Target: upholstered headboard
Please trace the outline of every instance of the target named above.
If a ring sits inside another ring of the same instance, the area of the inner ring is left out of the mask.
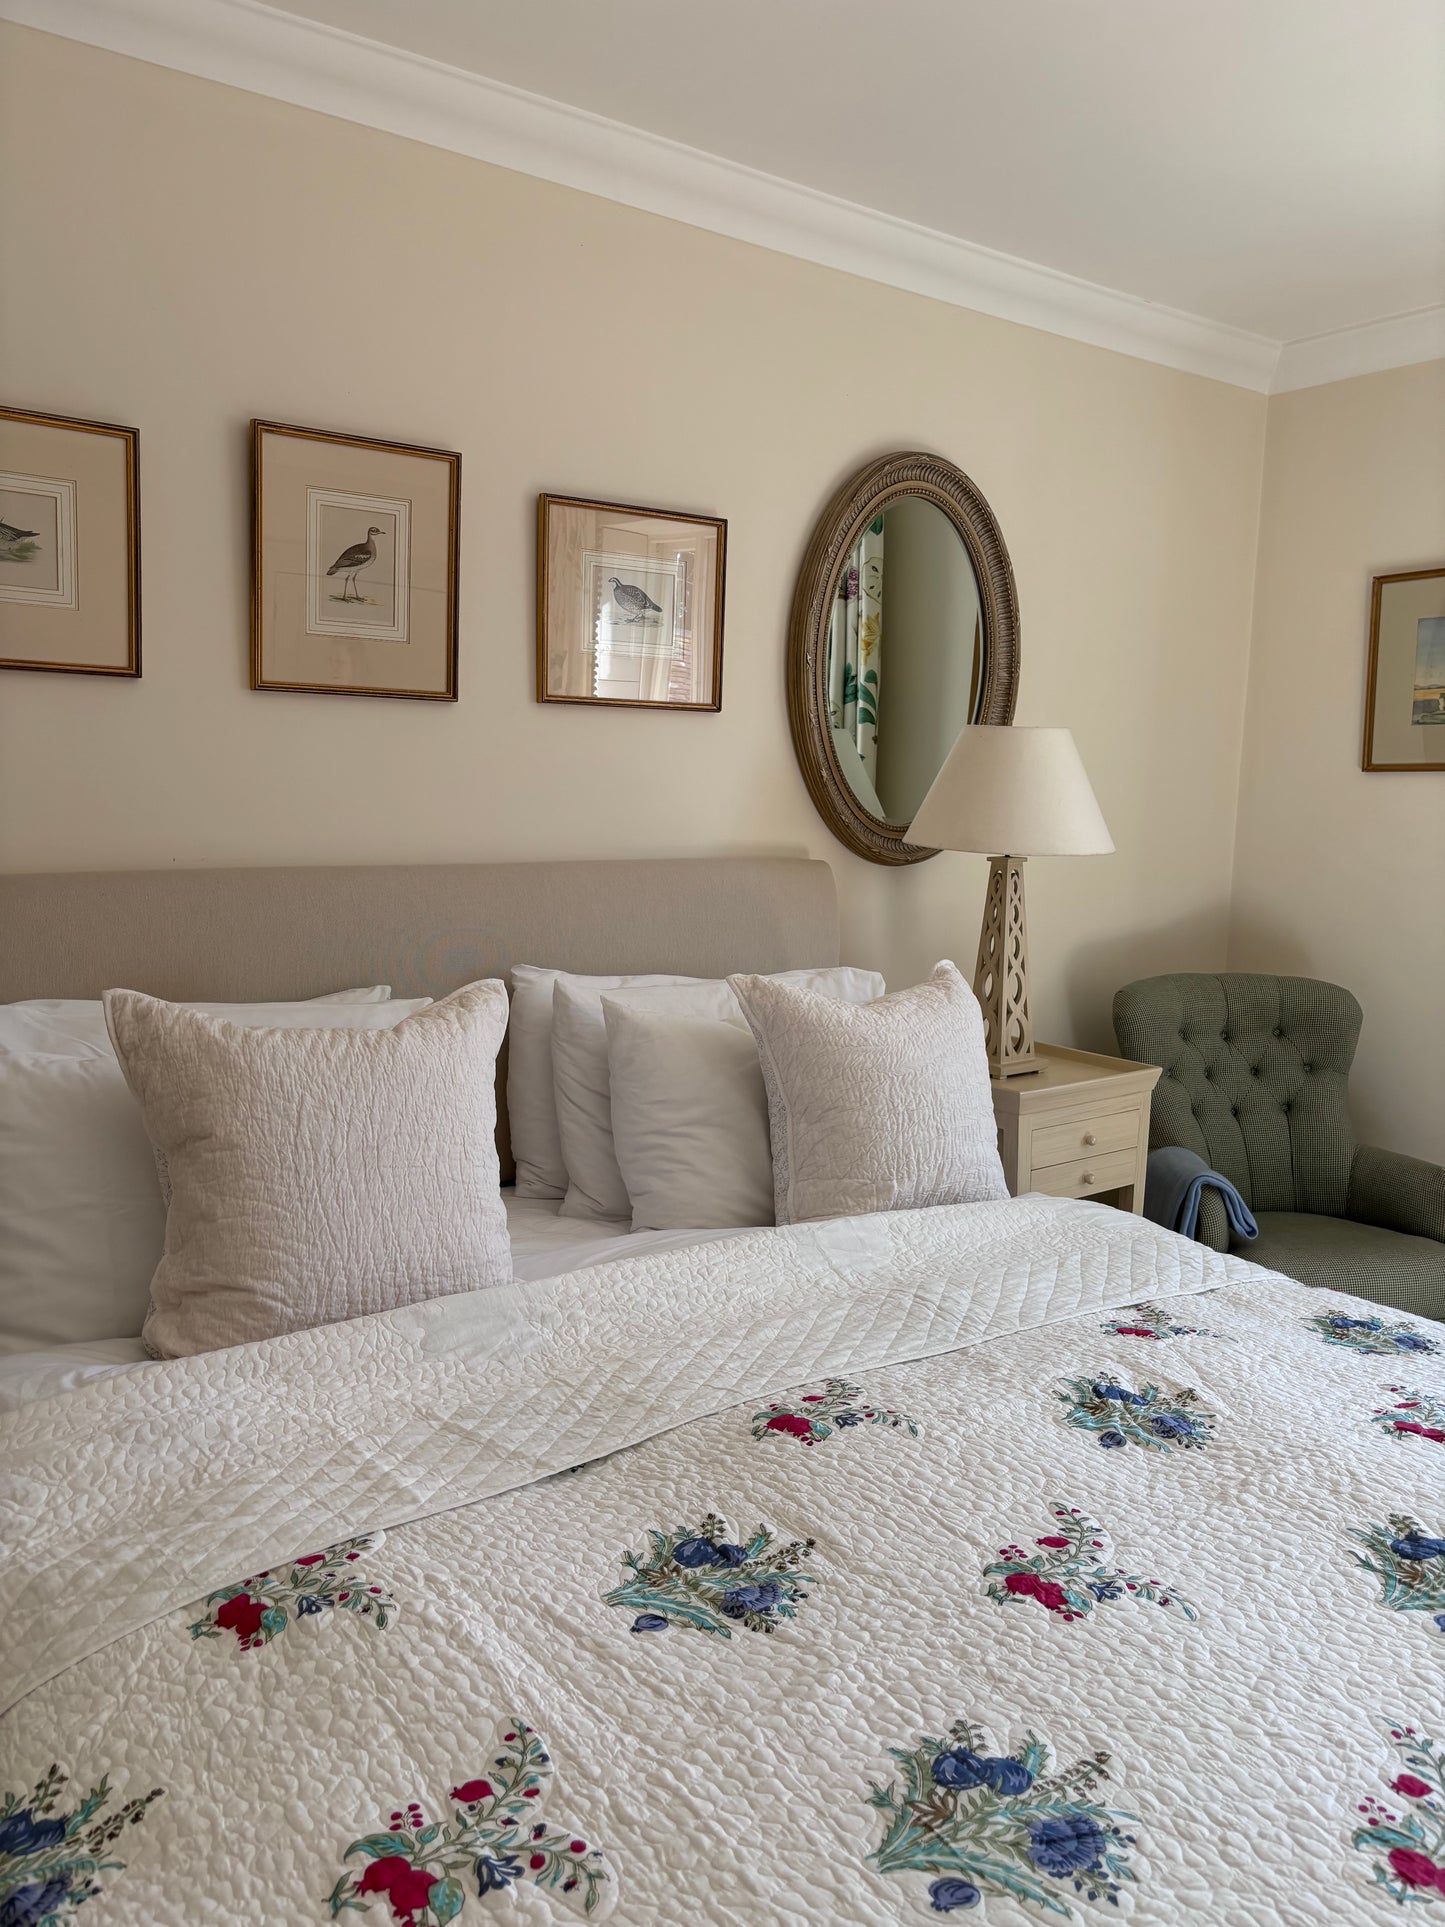
[[[119,985],[171,999],[272,1000],[309,997],[352,985],[388,981],[398,996],[440,995],[479,977],[506,977],[511,965],[528,962],[588,973],[664,972],[707,977],[838,963],[838,914],[832,873],[824,862],[789,858],[707,858],[463,865],[192,870],[0,876],[0,1002],[39,997],[94,998]],[[506,1176],[511,1174],[503,1110],[499,1135]]]

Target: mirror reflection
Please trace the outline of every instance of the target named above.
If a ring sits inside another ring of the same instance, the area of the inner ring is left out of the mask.
[[[962,726],[975,720],[982,677],[982,637],[978,588],[967,548],[951,519],[930,500],[905,495],[891,502],[859,538],[842,572],[832,611],[828,649],[828,706],[834,749],[844,778],[862,807],[892,825],[910,823]]]

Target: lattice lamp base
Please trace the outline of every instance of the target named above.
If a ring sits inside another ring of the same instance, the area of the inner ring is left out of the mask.
[[[1026,920],[1022,857],[1000,856],[991,859],[974,983],[984,1020],[986,1048],[991,1076],[1004,1078],[1035,1072],[1041,1067],[1035,1053],[1028,987]]]

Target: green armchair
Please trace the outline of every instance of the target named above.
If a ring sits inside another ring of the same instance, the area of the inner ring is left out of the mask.
[[[1160,1065],[1164,1072],[1153,1094],[1149,1147],[1181,1146],[1192,1150],[1237,1186],[1259,1222],[1259,1240],[1235,1248],[1252,1260],[1310,1285],[1329,1286],[1419,1315],[1445,1319],[1445,1168],[1403,1154],[1357,1144],[1350,1121],[1347,1082],[1362,1023],[1361,1007],[1349,990],[1312,979],[1245,974],[1174,974],[1136,981],[1116,993],[1112,1014],[1121,1052],[1132,1060]],[[1218,1251],[1231,1246],[1219,1196],[1205,1191],[1197,1236]]]

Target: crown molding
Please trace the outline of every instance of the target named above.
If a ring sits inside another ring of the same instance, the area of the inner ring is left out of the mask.
[[[1403,366],[1445,358],[1445,305],[1364,324],[1358,327],[1291,341],[1283,345],[1271,392],[1288,392]]]
[[[1141,299],[872,210],[538,95],[249,0],[0,0],[0,18],[422,142],[740,240],[975,311],[1262,393],[1307,386],[1445,354],[1445,308],[1287,344]]]
[[[248,0],[0,0],[0,18],[436,146],[816,263],[1097,346],[1263,392],[1269,387],[1278,349],[1274,341],[1124,294],[871,210],[561,103]]]

